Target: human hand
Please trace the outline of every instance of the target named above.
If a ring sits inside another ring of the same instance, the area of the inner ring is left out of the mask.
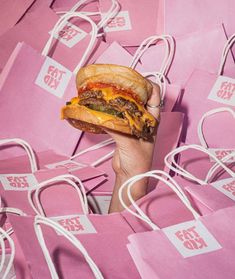
[[[138,139],[135,137],[120,133],[109,130],[105,131],[114,139],[116,143],[116,147],[113,158],[112,162],[112,166],[114,171],[116,175],[116,179],[114,189],[110,206],[109,213],[124,210],[119,201],[118,192],[120,187],[125,181],[133,176],[150,170],[151,168],[155,141],[156,135],[154,135],[151,141],[140,139]],[[153,89],[152,94],[149,99],[147,103],[147,109],[159,122],[160,118],[160,90],[157,84],[153,84]],[[136,200],[145,195],[147,190],[147,183],[146,179],[138,181],[133,188],[132,193],[133,199]],[[129,205],[129,201],[125,192],[124,197],[123,197],[126,204]]]

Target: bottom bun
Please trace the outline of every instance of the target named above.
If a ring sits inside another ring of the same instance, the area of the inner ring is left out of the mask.
[[[72,126],[83,131],[94,133],[105,133],[104,129],[106,128],[128,134],[133,134],[127,120],[120,118],[101,112],[92,110],[83,106],[79,106],[77,103],[76,105],[72,105],[62,108],[62,118],[67,120]]]

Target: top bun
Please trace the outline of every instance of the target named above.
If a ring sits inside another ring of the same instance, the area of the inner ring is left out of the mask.
[[[98,82],[112,84],[118,88],[130,91],[137,95],[142,103],[145,105],[152,92],[152,84],[140,74],[136,71],[131,68],[123,66],[110,64],[91,64],[80,69],[77,74],[76,81],[78,92],[80,88],[84,88],[89,83],[94,83]]]

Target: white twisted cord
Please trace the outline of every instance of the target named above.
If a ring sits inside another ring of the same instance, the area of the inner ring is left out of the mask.
[[[160,89],[160,94],[162,102],[163,102],[164,98],[165,100],[166,90],[167,82],[166,78],[162,73],[158,72],[145,72],[141,74],[145,77],[149,77],[151,76],[155,77],[155,81],[154,82],[159,85]]]
[[[222,75],[223,73],[226,60],[227,56],[229,51],[233,45],[235,41],[235,34],[234,34],[229,38],[224,46],[222,53],[220,64],[218,72],[218,76]]]
[[[2,237],[6,238],[8,241],[10,246],[11,252],[9,260],[6,268],[4,274],[3,273],[2,279],[6,279],[12,267],[15,255],[15,247],[14,242],[8,234],[9,233],[5,232],[1,227],[0,229],[1,237],[0,239],[2,239]],[[1,244],[2,252],[1,267],[0,271],[2,271],[3,266],[6,260],[5,244],[3,244],[1,240],[0,240]]]
[[[39,183],[37,188],[30,191],[28,191],[28,199],[29,203],[36,214],[41,216],[45,216],[45,213],[41,204],[39,197],[39,193],[46,187],[51,186],[56,186],[52,183],[59,182],[66,182],[70,185],[76,190],[80,200],[84,214],[88,214],[89,212],[88,203],[86,193],[84,186],[79,178],[73,175],[67,174],[65,175],[61,175],[44,181],[40,183]],[[34,194],[35,201],[33,201],[33,196]],[[76,181],[79,185],[79,186],[75,183]]]
[[[159,175],[165,174],[168,179],[169,175],[162,171],[155,170],[134,176],[121,185],[118,195],[119,195],[119,199],[123,207],[129,212],[133,215],[137,217],[145,222],[154,230],[159,230],[160,228],[150,220],[148,216],[141,210],[133,199],[131,195],[131,188],[134,184],[135,183],[141,179],[145,178],[150,177],[157,179],[163,182],[173,190],[180,199],[186,206],[191,212],[195,218],[196,219],[200,217],[200,216],[191,205],[190,202],[176,182],[175,180],[174,183],[173,183]],[[138,213],[135,212],[128,207],[125,203],[122,197],[125,187],[129,187],[127,189],[127,194],[129,199],[131,203],[135,208]],[[171,178],[171,181],[173,181],[173,178]],[[175,186],[178,185],[177,187]]]
[[[23,147],[27,154],[29,159],[31,170],[32,172],[36,172],[38,169],[36,161],[36,158],[33,150],[29,144],[25,141],[19,138],[12,138],[10,139],[1,139],[0,141],[0,145],[11,144],[17,144]]]
[[[103,279],[104,277],[95,263],[89,255],[85,248],[79,240],[72,234],[57,223],[56,222],[44,217],[40,216],[36,216],[35,218],[34,225],[34,229],[40,246],[42,250],[49,269],[51,274],[52,279],[59,279],[59,277],[57,273],[49,252],[46,246],[41,227],[41,223],[42,224],[46,225],[52,228],[57,232],[61,234],[74,246],[81,252],[92,271],[96,279]]]
[[[89,22],[90,23],[92,28],[91,33],[91,38],[87,47],[82,57],[73,72],[76,73],[81,68],[85,61],[85,60],[92,49],[96,40],[97,35],[98,31],[96,24],[87,16],[81,13],[75,12],[68,12],[59,19],[55,25],[47,42],[43,50],[42,49],[42,54],[43,56],[47,56],[51,46],[53,40],[55,35],[63,26],[70,18],[77,17],[81,18]]]
[[[131,68],[135,68],[139,60],[146,51],[152,44],[157,43],[160,41],[163,41],[165,45],[165,52],[162,64],[159,71],[162,75],[166,75],[172,62],[174,54],[174,42],[173,38],[169,35],[156,36],[155,34],[155,36],[151,36],[145,39],[140,45],[136,51],[131,62],[130,66]]]
[[[221,161],[213,154],[208,150],[202,146],[194,144],[183,146],[182,146],[175,149],[168,153],[164,158],[165,164],[168,168],[172,170],[176,173],[191,180],[196,182],[201,185],[205,185],[208,184],[208,180],[202,180],[194,176],[194,175],[187,171],[176,162],[175,157],[178,153],[179,154],[184,151],[190,149],[194,149],[202,152],[208,155],[214,160],[215,160],[217,164],[233,177],[235,176],[235,173],[231,170]]]
[[[99,143],[87,148],[83,150],[82,150],[69,158],[72,159],[73,159],[78,157],[82,155],[91,151],[94,151],[101,148],[114,143],[116,142],[112,139],[110,138],[108,139],[103,141]]]

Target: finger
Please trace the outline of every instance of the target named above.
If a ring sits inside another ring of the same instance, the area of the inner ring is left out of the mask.
[[[152,82],[151,82],[153,86],[152,94],[151,95],[147,102],[147,107],[146,105],[148,112],[149,112],[157,119],[159,120],[160,116],[160,106],[161,100],[160,91],[160,87],[156,84]]]

